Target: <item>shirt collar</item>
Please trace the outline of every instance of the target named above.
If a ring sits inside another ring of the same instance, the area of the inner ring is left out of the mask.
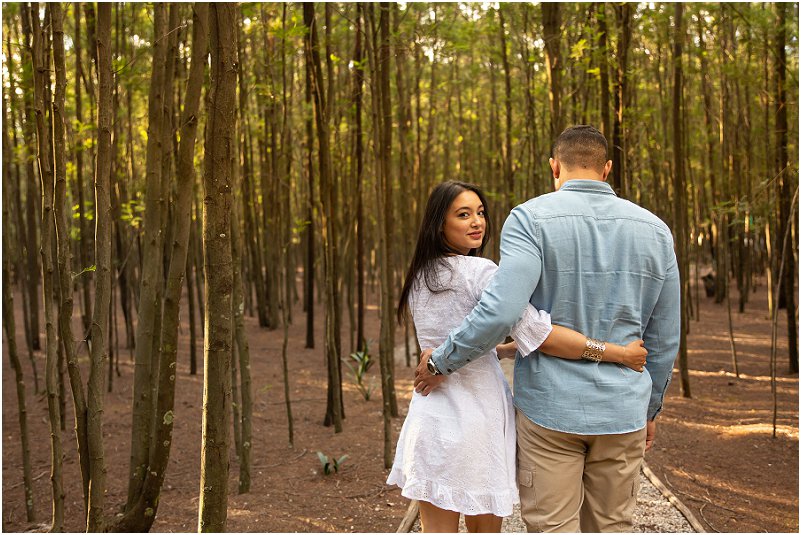
[[[570,190],[571,191],[579,191],[591,193],[616,195],[612,187],[606,182],[588,179],[570,179],[561,186],[560,191]]]

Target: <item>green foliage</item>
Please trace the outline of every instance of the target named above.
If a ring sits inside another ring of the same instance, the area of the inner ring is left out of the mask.
[[[373,389],[373,384],[365,384],[366,374],[375,362],[369,353],[369,342],[365,342],[365,350],[354,352],[349,357],[354,361],[355,366],[348,362],[346,364],[353,374],[357,388],[365,400],[369,402]]]
[[[142,215],[144,211],[144,203],[138,198],[134,198],[121,205],[121,219],[128,222],[134,228],[139,228],[143,222]]]
[[[322,451],[317,451],[317,455],[320,462],[323,474],[327,476],[333,473],[338,473],[339,470],[344,461],[348,458],[348,455],[344,455],[338,458],[333,457],[329,459],[329,457],[321,452]]]

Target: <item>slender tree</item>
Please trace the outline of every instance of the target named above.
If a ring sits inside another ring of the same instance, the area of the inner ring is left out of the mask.
[[[3,269],[2,274],[2,300],[3,328],[6,334],[7,349],[11,366],[14,372],[22,462],[26,518],[28,522],[33,522],[35,518],[33,487],[30,446],[27,419],[26,396],[26,387],[21,362],[17,351],[14,300],[14,294],[11,281],[12,257],[10,246],[10,234],[8,230],[2,234]],[[9,116],[6,97],[10,95],[3,91],[2,105],[3,109],[2,133],[3,153],[3,191],[8,191],[9,182],[18,179],[19,175],[12,176],[11,167],[11,145],[9,141],[8,130]],[[2,205],[3,226],[7,229],[11,229],[10,203],[5,201]]]
[[[108,321],[111,299],[111,213],[110,198],[112,161],[111,156],[112,130],[112,80],[111,21],[112,7],[110,3],[100,3],[98,7],[97,39],[98,101],[98,142],[95,175],[95,259],[96,265],[95,290],[91,336],[92,341],[87,396],[87,431],[90,459],[90,489],[87,525],[87,532],[99,532],[105,529],[104,508],[106,488],[105,482],[106,472],[103,441],[103,424],[102,420],[105,388],[104,380],[108,356]]]
[[[40,250],[42,270],[44,311],[46,333],[45,348],[46,387],[50,428],[52,503],[53,507],[51,530],[55,532],[63,531],[64,512],[63,469],[62,465],[63,449],[61,439],[61,410],[59,402],[59,388],[57,350],[56,313],[54,300],[55,266],[53,255],[53,236],[55,229],[53,214],[54,194],[54,176],[51,137],[52,104],[46,96],[50,81],[46,50],[49,24],[40,22],[38,4],[32,3],[25,16],[29,16],[32,35],[32,50],[34,74],[34,105],[38,154],[37,159],[42,195],[41,241]],[[50,11],[46,8],[45,15],[49,19]]]
[[[154,4],[154,34],[153,57],[150,82],[148,110],[148,132],[146,158],[146,182],[144,224],[143,266],[139,296],[138,319],[136,332],[132,422],[131,431],[131,456],[129,475],[127,510],[132,508],[139,495],[146,475],[149,452],[151,423],[154,415],[153,404],[152,379],[153,341],[160,333],[156,332],[156,315],[160,310],[160,299],[162,283],[161,199],[162,141],[163,108],[165,95],[164,78],[167,49],[167,6],[163,4]]]
[[[206,270],[206,325],[204,359],[204,388],[202,422],[201,470],[198,528],[200,532],[225,532],[227,513],[229,463],[228,459],[231,392],[230,375],[233,342],[232,303],[233,271],[230,233],[232,205],[231,170],[236,157],[234,136],[236,131],[237,37],[237,3],[212,3],[209,12],[211,66],[204,162],[204,178],[205,192],[203,225],[204,265],[210,268]]]
[[[679,354],[680,382],[683,397],[691,397],[687,352],[687,329],[689,318],[689,299],[687,239],[687,219],[685,169],[682,119],[683,111],[683,76],[682,57],[685,34],[683,19],[683,3],[679,2],[674,5],[673,72],[673,107],[672,112],[674,171],[674,203],[673,231],[681,282],[681,330]]]

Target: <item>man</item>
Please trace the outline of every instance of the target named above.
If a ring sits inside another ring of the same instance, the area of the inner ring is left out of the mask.
[[[652,213],[628,201],[619,199],[606,181],[613,163],[607,159],[607,141],[596,128],[578,125],[565,130],[556,140],[550,161],[556,191],[531,200],[513,209],[502,230],[500,267],[474,310],[438,349],[424,351],[416,373],[415,388],[426,395],[456,369],[490,350],[505,337],[528,303],[551,313],[552,323],[567,326],[594,338],[623,344],[642,337],[649,354],[643,374],[603,361],[603,344],[589,338],[583,360],[571,360],[543,357],[539,351],[516,357],[514,379],[518,449],[518,480],[523,518],[529,531],[596,532],[631,531],[643,453],[653,445],[656,427],[654,419],[660,411],[678,349],[680,332],[680,292],[678,271],[670,229]]]

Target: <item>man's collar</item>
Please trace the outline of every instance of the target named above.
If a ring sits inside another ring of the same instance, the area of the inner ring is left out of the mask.
[[[561,187],[559,191],[563,191],[567,190],[574,191],[579,191],[592,193],[616,195],[612,187],[606,182],[597,180],[585,179],[571,179],[564,183]]]

